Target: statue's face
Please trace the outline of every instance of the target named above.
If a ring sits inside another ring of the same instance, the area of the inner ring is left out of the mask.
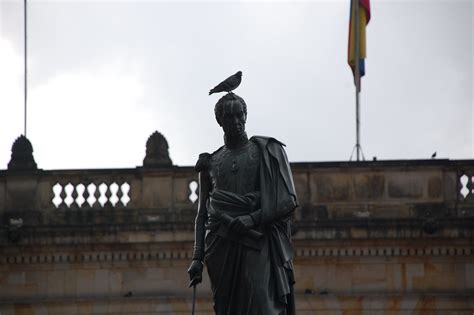
[[[223,109],[221,120],[222,127],[226,135],[235,136],[240,135],[245,132],[246,115],[245,115],[242,104],[237,101],[229,101],[224,104]]]

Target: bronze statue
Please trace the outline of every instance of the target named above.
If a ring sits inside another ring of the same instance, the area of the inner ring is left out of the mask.
[[[289,163],[282,143],[273,138],[256,136],[248,139],[245,129],[247,109],[244,99],[233,93],[228,93],[218,101],[215,107],[215,118],[224,131],[224,145],[212,154],[206,153],[201,154],[195,168],[199,173],[199,202],[195,225],[195,240],[193,260],[188,270],[192,287],[201,282],[204,261],[209,274],[214,300],[214,309],[216,314],[259,314],[266,315],[295,314],[293,287],[294,281],[292,258],[293,250],[291,243],[290,220],[293,212],[297,205],[297,199]]]

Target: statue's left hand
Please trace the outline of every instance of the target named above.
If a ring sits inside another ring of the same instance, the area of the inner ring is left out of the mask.
[[[242,215],[244,216],[239,216],[235,218],[231,221],[229,225],[229,229],[239,233],[241,233],[254,227],[254,223],[252,218],[248,215]]]

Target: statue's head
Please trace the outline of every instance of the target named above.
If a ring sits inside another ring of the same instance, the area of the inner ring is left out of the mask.
[[[223,129],[226,135],[237,136],[245,132],[245,126],[247,115],[247,107],[245,102],[242,98],[237,95],[233,93],[229,93],[224,96],[216,103],[215,108],[215,115],[216,119],[219,124]]]

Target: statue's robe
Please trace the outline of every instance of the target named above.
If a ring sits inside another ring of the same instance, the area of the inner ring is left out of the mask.
[[[293,287],[294,281],[292,260],[293,252],[291,241],[290,220],[293,212],[297,205],[297,199],[288,159],[281,143],[275,139],[264,137],[252,137],[249,141],[258,148],[259,161],[256,186],[258,190],[242,194],[215,188],[210,193],[206,208],[207,214],[207,230],[204,260],[209,274],[215,303],[214,307],[216,314],[257,315],[295,314]],[[262,233],[263,237],[256,239],[244,234],[238,234],[229,230],[219,213],[224,213],[232,217],[249,214],[257,224],[254,229]],[[212,170],[212,163],[200,160],[198,164],[202,170],[205,165]]]

